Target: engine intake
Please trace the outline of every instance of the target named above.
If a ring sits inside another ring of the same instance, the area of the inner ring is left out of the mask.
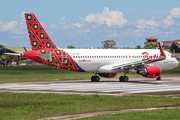
[[[161,71],[160,67],[156,66],[145,66],[145,67],[139,70],[137,70],[137,74],[139,74],[143,76],[144,77],[150,78],[154,78],[159,77],[160,73],[161,75]]]

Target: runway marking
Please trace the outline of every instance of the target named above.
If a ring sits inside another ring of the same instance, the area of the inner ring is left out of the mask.
[[[156,92],[175,91],[180,91],[180,84],[179,86],[169,85],[163,85],[159,84],[158,85],[159,81],[155,84],[149,83],[151,84],[146,83],[142,83],[122,82],[99,82],[91,82],[75,83],[75,81],[71,82],[68,82],[60,81],[58,82],[50,82],[52,83],[45,82],[47,83],[42,82],[34,83],[36,82],[26,83],[6,83],[0,84],[0,91],[25,91],[48,92],[50,91],[55,92],[59,92],[64,93],[69,91],[72,94],[82,94],[82,92],[94,93],[94,94],[98,93],[115,94],[120,94],[118,93],[125,94],[130,94],[147,93]]]

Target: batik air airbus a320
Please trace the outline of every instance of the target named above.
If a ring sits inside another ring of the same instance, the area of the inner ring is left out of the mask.
[[[108,78],[115,77],[119,72],[123,73],[123,76],[120,76],[119,79],[120,82],[127,82],[129,78],[125,75],[130,72],[136,72],[141,75],[148,78],[155,78],[159,81],[161,79],[160,75],[162,70],[169,70],[175,68],[178,64],[177,60],[168,52],[162,50],[160,43],[158,43],[160,49],[59,49],[51,40],[37,19],[34,14],[30,13],[25,13],[25,17],[29,36],[32,49],[32,51],[26,51],[21,54],[23,58],[29,59],[38,63],[44,64],[45,65],[55,67],[64,70],[80,72],[91,72],[94,74],[91,78],[91,82],[97,82],[101,80],[99,76]]]

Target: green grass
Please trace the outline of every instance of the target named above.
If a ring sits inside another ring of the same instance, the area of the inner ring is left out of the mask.
[[[62,70],[53,68],[46,66],[1,66],[0,69],[0,81],[1,83],[6,82],[21,82],[38,81],[43,81],[60,80],[73,80],[86,79],[91,78],[92,73],[80,73]]]
[[[90,79],[93,74],[94,73],[80,72],[74,72],[57,69],[46,66],[42,66],[40,65],[38,66],[0,66],[0,83],[11,82],[22,82],[39,81],[43,81],[60,80],[75,80]],[[163,71],[161,75],[162,76],[180,75],[180,63],[177,68],[167,71]],[[142,76],[137,74],[134,72],[135,73],[130,73],[126,75],[129,77],[142,77]],[[123,74],[120,73],[119,72],[115,78],[117,78]]]
[[[74,114],[84,113],[96,111],[118,110],[122,109],[141,108],[147,108],[156,106],[173,105],[180,105],[180,98],[163,97],[163,96],[159,97],[137,96],[111,96],[89,95],[83,95],[85,96],[77,95],[69,95],[47,94],[41,94],[37,93],[33,94],[15,93],[11,93],[3,92],[5,93],[0,93],[0,119],[5,120],[25,120],[23,119],[29,120],[46,117],[63,115]]]
[[[126,113],[114,114],[110,114],[99,116],[88,118],[83,118],[78,120],[178,120],[180,117],[180,109],[164,109],[162,110],[156,110],[150,111],[134,112]]]

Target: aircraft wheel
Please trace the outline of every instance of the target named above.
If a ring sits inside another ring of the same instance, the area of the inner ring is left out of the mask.
[[[128,82],[129,78],[127,76],[123,77],[125,76],[120,76],[119,81],[122,82]]]
[[[92,82],[95,82],[95,76],[92,76],[91,79]]]
[[[124,78],[124,82],[128,82],[129,79],[126,75]]]
[[[100,77],[98,76],[96,76],[95,79],[96,82],[99,82],[100,81]]]
[[[122,76],[120,76],[119,79],[120,82],[124,82],[124,77]]]
[[[99,82],[100,81],[100,77],[98,76],[92,76],[91,79],[92,82]]]

